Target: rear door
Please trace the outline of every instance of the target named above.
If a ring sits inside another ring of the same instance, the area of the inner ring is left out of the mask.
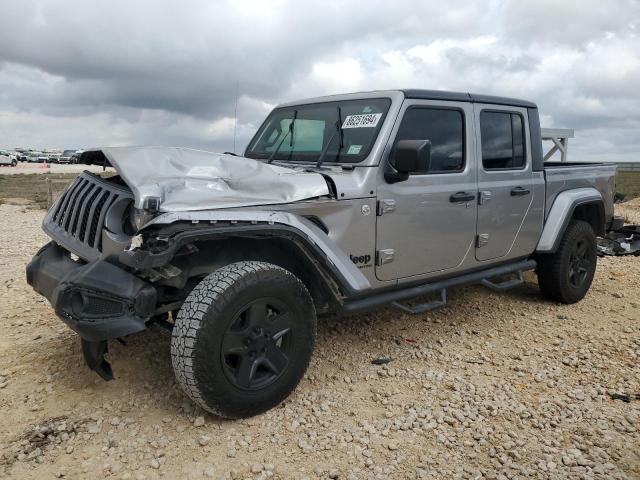
[[[522,108],[479,104],[475,104],[475,109],[479,140],[478,147],[478,209],[476,252],[476,259],[481,261],[512,258],[531,252],[520,252],[517,240],[518,233],[525,227],[527,221],[538,222],[534,215],[529,215],[535,192],[533,185],[532,169],[528,135],[529,129],[526,109]]]
[[[431,165],[428,171],[413,172],[407,180],[390,184],[381,177],[378,189],[378,210],[376,244],[377,252],[376,277],[381,280],[392,280],[447,271],[458,267],[472,250],[475,235],[476,217],[476,180],[474,118],[472,103],[462,102],[443,102],[424,100],[406,100],[403,106],[391,137],[388,159],[384,159],[380,169],[381,175],[389,158],[393,158],[394,148],[398,140],[431,140]]]

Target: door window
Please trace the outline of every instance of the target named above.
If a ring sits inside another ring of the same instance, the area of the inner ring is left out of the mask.
[[[522,116],[516,113],[487,111],[482,111],[480,115],[480,124],[482,147],[482,162],[485,170],[506,169],[519,169],[525,166],[525,152],[524,129]]]
[[[447,173],[463,171],[464,165],[464,120],[463,113],[458,110],[450,109],[415,107],[410,107],[405,113],[397,134],[394,145],[400,140],[431,140],[431,159],[429,171],[413,172],[415,173]]]

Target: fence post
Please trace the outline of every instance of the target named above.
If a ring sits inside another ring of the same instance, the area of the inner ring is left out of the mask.
[[[47,192],[48,208],[52,208],[51,207],[53,203],[53,195],[52,184],[51,180],[48,176],[46,179],[47,185]]]

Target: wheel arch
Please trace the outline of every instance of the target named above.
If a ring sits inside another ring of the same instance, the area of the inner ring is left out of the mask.
[[[313,222],[301,216],[284,212],[226,212],[205,211],[164,214],[158,217],[144,227],[141,232],[146,239],[155,236],[163,236],[170,238],[164,251],[151,253],[143,247],[121,253],[119,261],[141,271],[170,264],[180,269],[185,275],[162,281],[163,284],[176,287],[184,287],[189,278],[205,275],[225,265],[239,261],[251,260],[268,262],[289,270],[303,282],[310,292],[319,313],[336,311],[345,298],[370,290],[369,282],[343,251]],[[181,255],[186,249],[189,254]]]
[[[552,253],[556,251],[570,221],[574,219],[585,221],[590,224],[596,235],[605,235],[605,214],[604,201],[600,192],[594,188],[589,187],[569,190],[560,193],[556,198],[546,219],[544,227],[536,249],[540,253]]]
[[[604,204],[602,200],[598,201],[589,201],[576,205],[572,212],[571,219],[582,220],[590,224],[596,235],[601,236],[605,234],[605,217]]]
[[[306,247],[288,236],[247,236],[240,233],[219,239],[206,239],[196,240],[190,244],[198,249],[199,254],[181,260],[177,266],[185,272],[190,272],[187,276],[191,278],[212,272],[224,266],[241,261],[253,261],[270,263],[291,272],[303,282],[311,295],[316,309],[320,313],[333,311],[337,310],[345,294],[343,287],[310,252]]]

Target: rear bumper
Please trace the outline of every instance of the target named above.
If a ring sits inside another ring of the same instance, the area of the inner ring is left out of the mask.
[[[39,293],[48,299],[58,316],[87,342],[99,342],[121,337],[144,330],[146,321],[152,316],[156,305],[156,291],[153,286],[128,272],[102,259],[83,264],[71,259],[68,252],[52,242],[43,247],[26,267],[27,282]]]

